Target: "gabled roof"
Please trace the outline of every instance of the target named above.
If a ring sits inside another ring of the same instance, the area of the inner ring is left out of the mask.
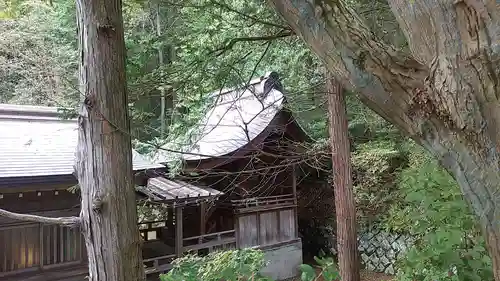
[[[77,120],[62,120],[56,108],[48,107],[0,104],[0,178],[24,177],[72,175],[74,170],[75,153],[78,141]],[[165,167],[158,164],[153,164],[137,152],[133,150],[133,171]]]
[[[200,160],[223,156],[231,153],[241,148],[249,143],[253,140],[267,128],[283,107],[284,101],[284,97],[276,72],[271,72],[262,77],[254,79],[246,85],[232,89],[226,89],[214,92],[210,95],[215,99],[215,103],[199,124],[200,139],[193,145],[185,148],[182,154],[182,158],[187,161]],[[168,159],[166,154],[161,151],[156,156],[157,162],[164,162]]]

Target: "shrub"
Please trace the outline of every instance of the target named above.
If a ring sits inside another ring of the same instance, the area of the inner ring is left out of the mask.
[[[330,281],[340,280],[340,276],[336,265],[333,259],[329,257],[327,258],[320,258],[316,257],[314,258],[317,263],[320,270],[319,275],[313,266],[307,264],[303,264],[300,266],[301,274],[301,281],[313,281],[320,280],[320,276],[324,279],[321,280]]]
[[[173,262],[174,268],[166,274],[160,275],[160,281],[210,281],[241,281],[245,280],[256,281],[273,281],[262,276],[258,273],[265,264],[264,259],[264,255],[262,251],[250,249],[245,249],[241,250],[234,250],[217,252],[211,253],[206,256],[189,255],[179,258]]]
[[[416,243],[399,261],[399,269],[398,279],[402,281],[414,281],[455,280],[459,281],[492,280],[491,261],[485,248],[485,244],[478,228],[476,219],[471,212],[460,191],[458,186],[452,177],[420,149],[415,149],[410,166],[401,173],[400,186],[401,200],[391,208],[386,224],[389,229],[400,231],[406,231],[417,239]]]

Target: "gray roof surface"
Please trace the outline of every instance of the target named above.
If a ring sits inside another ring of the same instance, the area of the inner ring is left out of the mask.
[[[143,187],[144,186],[138,187],[138,191],[145,194],[151,199],[155,201],[170,201],[182,199],[189,199],[208,198],[215,197],[223,195],[223,192],[207,187],[195,186],[191,184],[177,180],[172,180],[161,177],[157,177],[155,178],[150,178],[148,181],[147,186]]]
[[[16,105],[0,104],[0,178],[64,175],[73,175],[76,148],[78,140],[78,133],[76,120],[66,120],[60,119],[57,109],[49,107]],[[164,167],[158,164],[154,164],[138,153],[133,150],[133,167],[135,171]]]
[[[241,87],[234,89],[224,89],[211,94],[216,100],[215,104],[208,112],[199,124],[200,137],[197,142],[184,148],[182,155],[183,160],[199,160],[226,155],[237,150],[250,142],[266,129],[274,118],[283,107],[284,97],[283,93],[279,90],[276,73],[272,72],[262,77],[254,79],[249,83],[247,87]],[[160,150],[154,158],[159,162],[166,162],[168,157],[164,150]]]

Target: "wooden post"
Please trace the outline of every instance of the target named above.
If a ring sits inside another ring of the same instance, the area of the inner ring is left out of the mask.
[[[200,207],[200,235],[202,235],[206,234],[206,202],[201,202]]]
[[[43,269],[44,265],[44,245],[43,240],[44,242],[44,236],[43,229],[44,225],[40,223],[39,226],[39,257],[40,269]]]
[[[235,232],[236,244],[235,242],[236,249],[240,249],[240,237],[239,220],[239,216],[233,213],[234,221],[234,226]]]
[[[327,80],[326,84],[327,88],[329,118],[330,124],[329,128],[333,169],[333,186],[335,198],[337,230],[337,247],[340,273],[342,281],[360,281],[360,269],[357,246],[356,219],[356,212],[353,192],[352,187],[352,179],[350,157],[350,148],[348,134],[348,124],[343,90],[341,85],[327,72],[326,74]]]
[[[173,225],[174,217],[174,207],[170,206],[170,208],[168,208],[167,219],[167,229],[172,230],[174,223]]]
[[[297,203],[297,179],[296,170],[296,166],[295,163],[292,167],[292,188],[294,200],[295,206]]]
[[[296,167],[295,163],[292,167],[292,186],[294,202],[293,212],[294,218],[295,230],[293,234],[294,237],[292,238],[297,238],[298,236],[298,220],[297,203],[298,205],[297,198],[297,174]]]
[[[181,257],[183,250],[183,209],[182,207],[178,207],[174,210],[176,210],[176,232],[175,239],[176,241],[175,246],[175,250],[177,257]]]

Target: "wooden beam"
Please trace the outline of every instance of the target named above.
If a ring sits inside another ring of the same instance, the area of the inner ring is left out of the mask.
[[[182,207],[178,207],[174,210],[176,210],[176,232],[175,239],[176,241],[175,246],[175,250],[178,257],[180,257],[183,251],[183,209]]]

